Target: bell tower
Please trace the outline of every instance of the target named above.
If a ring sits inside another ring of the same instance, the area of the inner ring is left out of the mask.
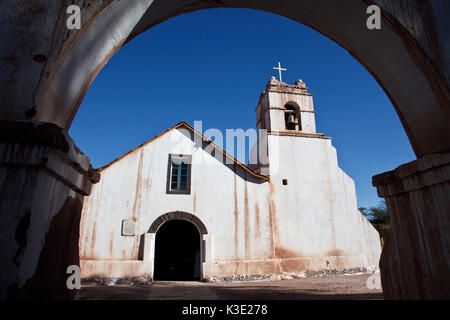
[[[298,80],[294,85],[287,84],[272,77],[267,84],[266,90],[262,92],[256,110],[256,120],[258,129],[266,129],[269,131],[289,131],[310,134],[316,133],[315,117],[312,94],[308,92],[306,85],[302,80]]]
[[[280,161],[285,161],[289,158],[298,164],[306,158],[306,151],[301,154],[296,153],[299,150],[306,150],[306,145],[318,145],[322,142],[316,142],[319,140],[331,142],[330,138],[321,133],[316,133],[315,114],[313,100],[313,95],[309,93],[305,83],[299,79],[294,85],[290,85],[273,77],[269,81],[265,90],[261,93],[258,104],[255,110],[256,114],[256,126],[258,130],[258,142],[251,150],[249,159],[249,163],[254,169],[263,174],[274,176],[289,166],[285,162],[283,168],[280,167]],[[285,176],[291,175],[286,172]]]

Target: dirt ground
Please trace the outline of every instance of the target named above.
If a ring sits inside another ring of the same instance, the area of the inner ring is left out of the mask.
[[[98,285],[83,285],[76,298],[80,300],[94,300],[98,299],[107,300],[114,299],[127,300],[131,299],[136,300],[286,300],[337,299],[383,299],[382,289],[368,289],[367,280],[370,274],[354,274],[352,275],[329,275],[320,277],[298,278],[289,280],[263,281],[245,281],[215,283],[201,282],[166,282],[158,281],[148,285],[116,285],[112,286]]]

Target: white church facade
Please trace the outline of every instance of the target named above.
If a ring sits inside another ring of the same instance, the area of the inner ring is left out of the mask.
[[[336,151],[330,138],[316,132],[314,107],[312,97],[302,80],[290,85],[272,78],[261,95],[256,110],[258,142],[251,150],[249,165],[241,163],[188,124],[181,122],[100,169],[101,179],[93,188],[91,195],[85,198],[81,221],[79,246],[82,277],[127,278],[144,277],[156,280],[201,280],[211,277],[224,277],[236,275],[264,275],[311,270],[342,269],[377,266],[381,250],[378,233],[358,210],[354,181],[338,166]]]

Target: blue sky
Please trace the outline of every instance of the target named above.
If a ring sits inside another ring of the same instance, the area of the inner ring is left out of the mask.
[[[123,47],[108,63],[99,74],[91,86],[70,129],[70,134],[81,149],[89,156],[94,167],[102,166],[183,119],[192,125],[197,120],[203,120],[203,129],[218,128],[224,132],[228,128],[255,128],[255,106],[270,77],[278,74],[273,68],[279,61],[289,70],[283,73],[283,81],[292,84],[298,79],[302,79],[314,95],[317,131],[333,137],[332,143],[337,149],[339,165],[355,181],[359,206],[374,206],[380,201],[370,180],[373,175],[391,170],[401,164],[416,159],[398,117],[385,93],[369,73],[344,49],[319,33],[290,19],[265,12],[241,9],[212,9],[182,15],[162,23],[142,34]]]

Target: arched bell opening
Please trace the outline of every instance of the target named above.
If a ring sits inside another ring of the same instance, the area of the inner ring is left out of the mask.
[[[301,117],[298,106],[296,106],[292,103],[288,103],[284,106],[285,110],[284,114],[285,120],[285,124],[286,130],[292,130],[301,131],[302,129],[301,121]]]

